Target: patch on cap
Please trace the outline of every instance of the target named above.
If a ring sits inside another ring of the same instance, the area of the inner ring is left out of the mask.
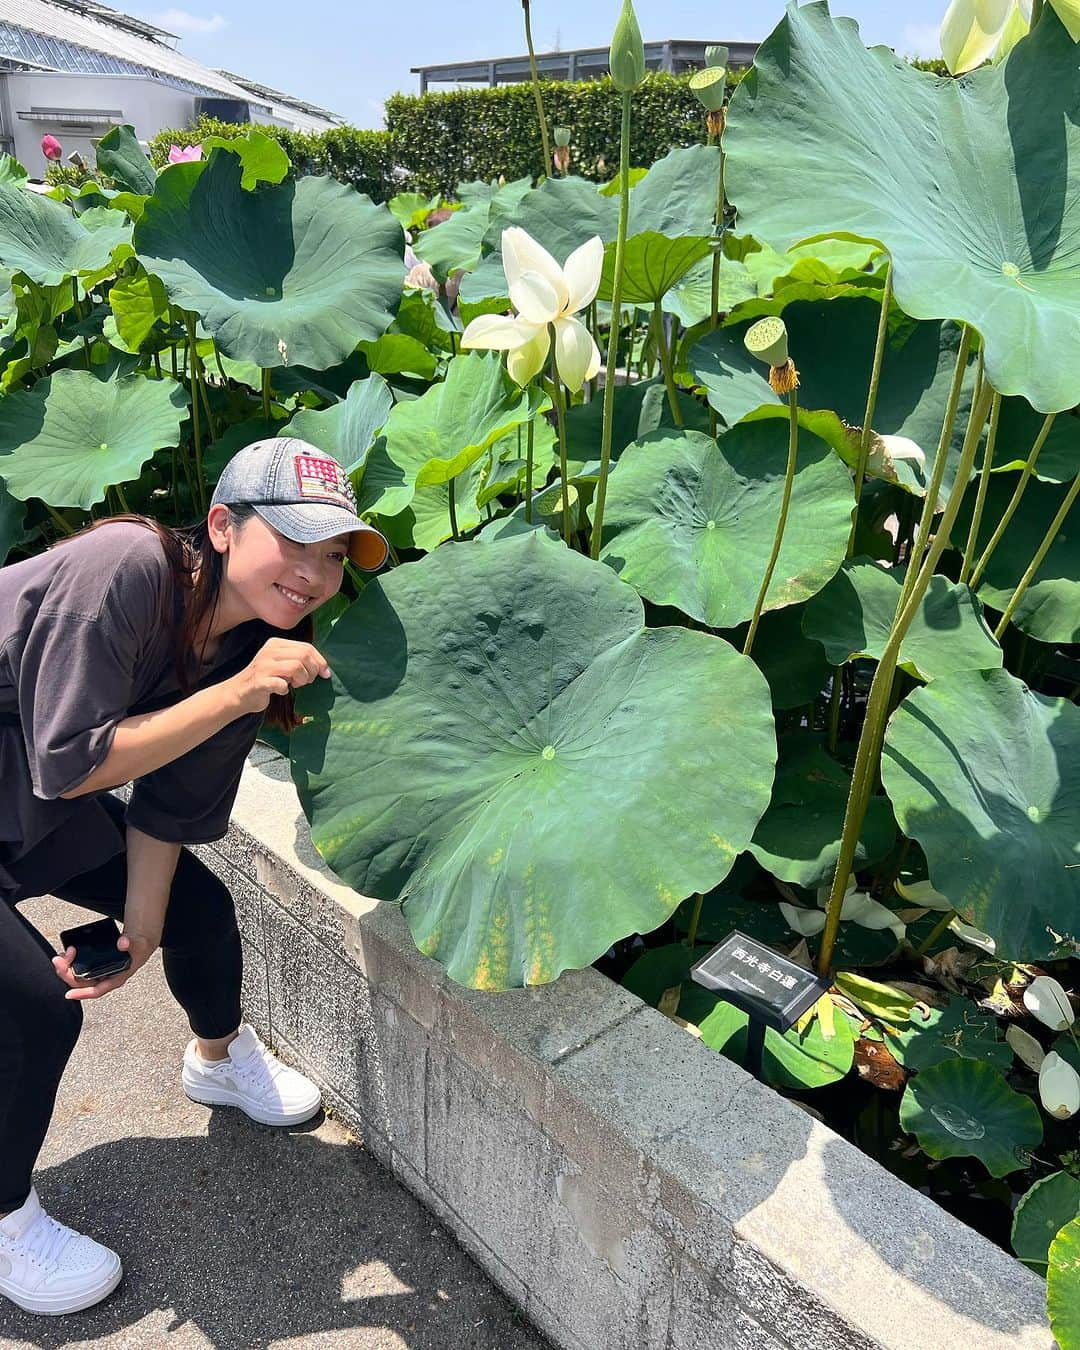
[[[294,459],[299,494],[302,499],[330,502],[355,512],[357,504],[351,482],[340,464],[334,458],[304,454],[295,454]]]

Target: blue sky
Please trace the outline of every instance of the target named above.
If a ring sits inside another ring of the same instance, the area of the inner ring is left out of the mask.
[[[152,0],[111,0],[116,7],[157,23],[181,37],[180,50],[209,65],[230,70],[327,107],[362,127],[382,126],[382,101],[394,91],[417,92],[413,65],[514,55],[525,50],[520,0],[411,0],[410,4],[365,0],[353,7],[336,0],[192,0],[172,8]],[[683,0],[635,0],[644,39],[761,40],[783,16],[784,0],[714,0],[708,4]],[[938,55],[937,30],[948,0],[833,0],[832,10],[858,19],[866,44],[885,43],[903,54]],[[620,0],[532,0],[533,32],[537,50],[607,45],[617,16]]]

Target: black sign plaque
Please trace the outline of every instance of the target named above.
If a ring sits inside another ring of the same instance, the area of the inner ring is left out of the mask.
[[[690,973],[694,981],[713,991],[751,1017],[781,1033],[790,1028],[827,990],[831,981],[797,964],[754,939],[733,930],[726,938],[692,966]]]

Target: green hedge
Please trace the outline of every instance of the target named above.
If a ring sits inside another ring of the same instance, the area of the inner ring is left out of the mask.
[[[342,126],[323,133],[300,133],[270,125],[258,128],[282,142],[296,174],[329,174],[382,202],[403,189],[451,195],[462,180],[540,176],[543,166],[532,84],[527,82],[510,86],[429,93],[421,96],[393,95],[386,102],[387,129],[381,132]],[[581,82],[543,81],[541,86],[549,127],[560,125],[571,128],[571,172],[599,182],[612,178],[618,167],[620,100],[609,78]],[[688,75],[650,74],[633,99],[632,164],[647,167],[674,148],[705,140],[704,110],[688,87]],[[151,158],[157,166],[166,162],[170,144],[187,146],[213,134],[229,137],[245,134],[249,127],[205,118],[189,129],[161,131],[150,143]],[[946,75],[942,61],[915,61],[914,66]],[[744,72],[735,71],[730,78],[732,88]]]

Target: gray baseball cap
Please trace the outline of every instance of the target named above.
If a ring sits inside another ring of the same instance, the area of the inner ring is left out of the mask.
[[[264,520],[287,538],[301,543],[312,543],[342,533],[350,532],[349,557],[359,567],[373,572],[383,565],[390,550],[385,536],[358,516],[356,495],[344,467],[325,451],[295,437],[282,436],[253,442],[229,459],[215,489],[211,504],[250,504]]]

